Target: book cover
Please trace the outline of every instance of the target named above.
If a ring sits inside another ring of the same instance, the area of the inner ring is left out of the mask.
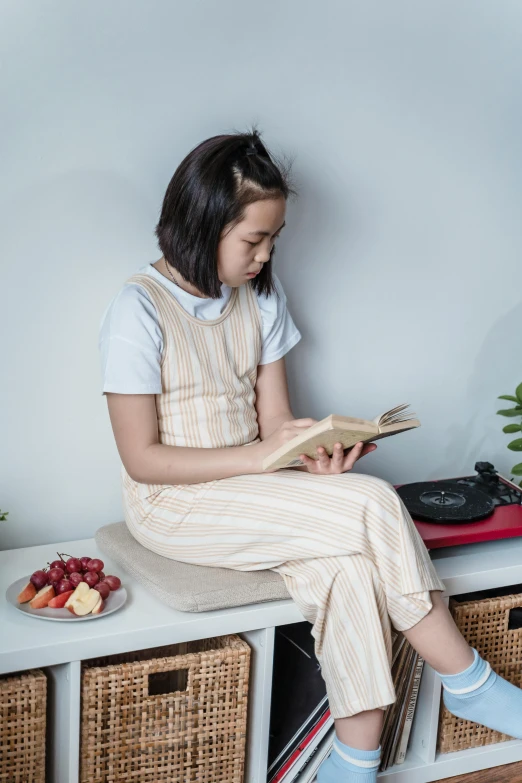
[[[418,655],[417,663],[415,669],[412,689],[403,730],[399,743],[395,760],[395,764],[401,764],[405,761],[407,749],[416,707],[424,663],[424,659]]]
[[[326,688],[314,650],[314,640],[311,634],[311,624],[306,622],[276,627],[275,636],[268,762],[269,779],[275,775],[322,717],[328,708]]]
[[[396,701],[388,707],[385,714],[383,729],[381,736],[381,744],[382,750],[380,771],[386,770],[390,763],[390,759],[395,756],[393,749],[397,739],[397,730],[405,711],[404,703],[413,678],[414,667],[417,654],[405,639],[400,651],[392,668],[392,674],[396,695]]]
[[[323,447],[331,456],[335,443],[341,442],[345,450],[351,448],[358,442],[369,442],[403,432],[420,426],[420,422],[408,411],[409,406],[404,404],[384,413],[372,420],[367,420],[351,417],[338,416],[333,414],[316,423],[266,457],[263,463],[263,471],[271,471],[287,467],[293,467],[303,464],[298,455],[303,454],[317,459],[317,447]]]
[[[318,769],[331,752],[335,735],[335,730],[331,728],[317,746],[314,751],[301,768],[295,779],[295,783],[315,783]]]
[[[292,783],[303,767],[305,763],[314,752],[323,738],[333,726],[334,721],[328,709],[317,723],[295,749],[280,769],[273,776],[269,778],[269,783]]]

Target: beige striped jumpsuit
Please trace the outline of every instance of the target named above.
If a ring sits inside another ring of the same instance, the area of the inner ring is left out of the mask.
[[[444,590],[406,508],[392,487],[383,480],[355,473],[321,476],[285,468],[273,474],[245,475],[191,485],[150,485],[135,483],[123,469],[124,514],[131,534],[145,547],[167,557],[188,563],[242,570],[273,569],[281,574],[289,591],[305,618],[310,621],[333,716],[337,718],[388,705],[396,699],[390,674],[390,618],[396,630],[406,630],[418,622],[431,608],[429,590]],[[256,296],[249,284],[234,289],[225,310],[214,321],[202,321],[189,315],[162,284],[148,276],[137,274],[128,281],[144,286],[156,308],[163,334],[162,393],[156,396],[160,441],[167,445],[205,448],[239,446],[259,442],[254,392],[261,347],[261,322]]]

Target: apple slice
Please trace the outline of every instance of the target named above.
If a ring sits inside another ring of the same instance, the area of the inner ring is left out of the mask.
[[[101,595],[99,593],[99,599],[92,610],[91,611],[92,614],[100,614],[102,611],[104,607],[104,602]]]
[[[37,592],[35,586],[30,582],[28,582],[23,589],[19,594],[17,598],[18,603],[23,603],[27,602],[31,600],[35,597]]]
[[[82,582],[77,585],[77,586],[73,592],[69,597],[64,606],[64,608],[69,608],[73,600],[78,600],[82,596],[86,595],[90,589],[86,583]]]
[[[60,594],[51,599],[48,604],[48,608],[63,608],[69,598],[74,592],[74,590],[70,590]]]
[[[73,614],[79,616],[83,616],[91,612],[100,599],[100,594],[96,590],[89,588],[86,583],[79,583],[84,585],[88,588],[86,593],[84,589],[76,598],[75,595],[80,585],[78,587],[66,603],[66,608]]]
[[[47,606],[49,602],[55,595],[54,587],[51,585],[47,585],[41,589],[30,602],[30,607],[33,609],[38,609],[43,608]]]

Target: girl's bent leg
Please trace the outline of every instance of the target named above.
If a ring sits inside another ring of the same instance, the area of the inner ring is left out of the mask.
[[[432,593],[433,608],[421,621],[404,633],[409,642],[441,676],[443,687],[444,702],[449,711],[458,717],[472,721],[513,737],[522,738],[522,690],[498,676],[478,654],[476,650],[471,649],[460,633],[439,593]]]
[[[292,561],[274,569],[282,574],[289,591],[305,618],[312,623],[312,634],[315,640],[315,651],[325,680],[332,717],[342,719],[384,707],[394,701],[395,695],[390,669],[391,647],[391,631],[384,590],[376,568],[368,559],[360,555],[335,558],[320,558],[304,561]],[[357,724],[354,720],[352,730],[346,724],[343,735],[348,744],[356,740]]]
[[[335,721],[335,729],[336,735],[341,742],[348,746],[362,750],[369,751],[378,749],[383,726],[384,712],[381,708],[360,713],[354,716],[345,718],[340,718]]]
[[[447,675],[456,674],[462,671],[473,663],[473,651],[460,633],[446,605],[443,600],[440,592],[431,592],[432,608],[426,616],[411,628],[403,632],[409,642],[415,649],[427,662],[434,669],[441,674]]]

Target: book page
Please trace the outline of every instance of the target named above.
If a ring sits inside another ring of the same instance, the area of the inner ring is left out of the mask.
[[[318,459],[317,448],[323,446],[331,457],[335,443],[342,442],[344,450],[350,448],[360,441],[365,442],[380,436],[371,432],[338,429],[334,428],[315,435],[303,442],[299,442],[291,448],[287,448],[291,441],[282,449],[283,453],[279,455],[277,451],[272,455],[264,460],[263,470],[273,470],[285,467],[294,467],[302,464],[299,455],[304,454],[313,458]]]
[[[410,406],[409,404],[402,404],[392,409],[381,414],[373,420],[379,427],[383,427],[392,424],[408,421],[415,418],[415,414],[409,410]]]

